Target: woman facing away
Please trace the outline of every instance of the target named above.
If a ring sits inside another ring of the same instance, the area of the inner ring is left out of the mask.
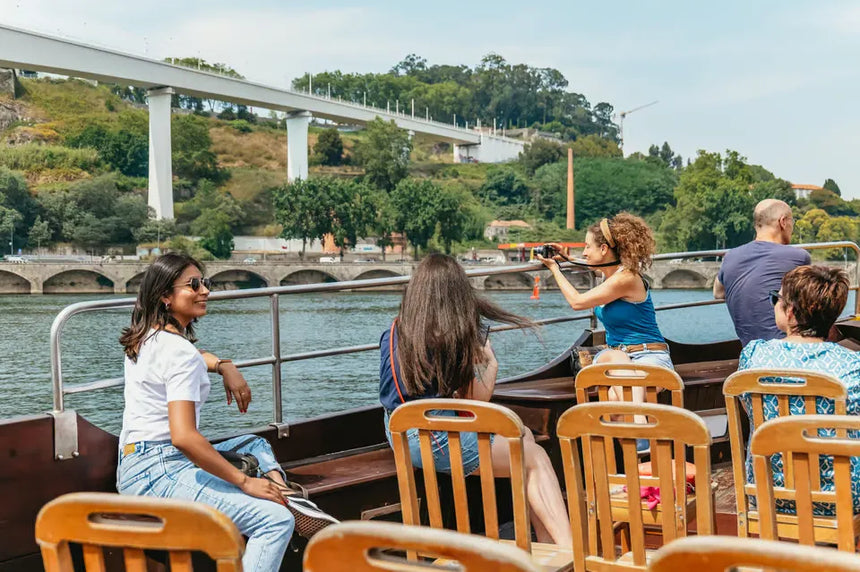
[[[533,326],[532,321],[507,312],[477,295],[461,266],[450,256],[432,253],[419,264],[404,292],[399,315],[380,339],[380,400],[385,410],[385,430],[391,445],[388,419],[395,408],[408,401],[427,398],[464,398],[485,401],[491,400],[498,371],[498,364],[482,323],[484,319],[524,326]],[[539,542],[553,542],[567,547],[572,541],[571,528],[558,481],[547,453],[537,443],[527,427],[524,442],[527,495],[532,522]],[[473,473],[479,468],[477,434],[463,433],[461,443],[465,475]],[[493,470],[497,477],[510,477],[509,450],[505,440],[491,440]],[[451,473],[447,432],[434,432],[434,463],[438,471]],[[417,429],[407,433],[413,465],[421,467],[420,447]],[[452,410],[443,414],[457,415]]]
[[[770,292],[777,327],[787,335],[784,339],[752,340],[740,355],[739,370],[758,368],[798,369],[828,374],[842,382],[847,388],[846,412],[850,415],[860,415],[860,354],[835,343],[825,341],[831,328],[846,305],[849,287],[849,279],[844,271],[820,266],[800,266],[786,273],[782,281],[781,290]],[[820,458],[821,490],[833,490],[833,461],[822,454]],[[860,513],[860,497],[857,489],[860,482],[860,458],[852,457],[850,465],[854,489],[853,506],[855,514]],[[763,400],[763,419],[767,421],[779,416],[776,396],[766,395]],[[775,486],[784,486],[782,455],[772,457],[773,478]],[[833,400],[818,397],[816,403],[816,412],[820,414],[834,414]],[[814,515],[835,515],[835,504],[815,502],[813,508]],[[805,405],[802,397],[792,397],[789,402],[790,414],[805,414]],[[782,512],[795,513],[794,501],[776,499],[776,507]],[[752,424],[751,399],[748,393],[739,397]],[[748,455],[746,464],[748,482],[754,482],[751,460]],[[791,379],[773,378],[772,383],[791,383]],[[860,437],[860,432],[850,431],[852,439]],[[751,426],[751,433],[757,427]]]
[[[195,349],[193,322],[206,314],[210,281],[203,277],[202,265],[191,257],[178,254],[166,254],[158,258],[145,273],[132,315],[131,326],[123,331],[120,342],[125,347],[125,399],[117,475],[117,488],[120,493],[181,499],[206,503],[225,513],[248,539],[243,559],[244,570],[266,572],[279,570],[297,519],[301,530],[303,523],[320,527],[336,521],[307,501],[288,494],[290,490],[268,442],[260,437],[241,436],[213,445],[198,431],[200,411],[210,392],[209,371],[222,376],[229,406],[234,398],[241,413],[246,412],[251,399],[250,388],[232,361]],[[253,454],[259,462],[259,478],[246,475],[225,459],[219,450]]]
[[[605,328],[607,348],[595,355],[594,363],[634,363],[654,365],[674,370],[667,345],[658,326],[649,286],[642,274],[651,264],[656,245],[651,230],[642,218],[623,212],[609,219],[605,218],[589,227],[586,234],[583,256],[595,271],[603,275],[604,282],[581,294],[564,276],[555,260],[537,256],[552,273],[563,295],[574,310],[593,309]],[[633,388],[633,401],[645,402],[645,388]],[[639,438],[636,448],[641,452],[647,451],[649,441]],[[613,387],[610,391],[610,399],[622,400],[620,389]],[[645,416],[635,416],[636,423],[646,423]]]

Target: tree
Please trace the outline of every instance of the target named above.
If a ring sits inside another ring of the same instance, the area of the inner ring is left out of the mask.
[[[816,237],[818,242],[857,241],[858,229],[856,220],[846,216],[841,216],[837,217],[830,217],[821,224]],[[843,258],[843,249],[836,248],[825,250],[825,257],[830,260],[838,260]]]
[[[530,191],[528,183],[519,173],[509,166],[490,167],[487,173],[487,177],[480,190],[481,195],[487,200],[501,206],[510,205],[524,205],[528,203],[530,198]]]
[[[546,164],[554,163],[564,158],[566,153],[564,148],[561,144],[542,138],[536,138],[530,143],[525,145],[524,150],[520,153],[519,160],[526,172],[531,175],[540,167]]]
[[[590,134],[578,138],[569,145],[573,150],[575,158],[586,157],[614,157],[621,158],[623,154],[617,143],[613,140],[608,139],[595,134]]]
[[[329,187],[330,191],[327,196],[328,200],[327,206],[330,211],[328,232],[332,234],[335,243],[340,250],[342,256],[347,246],[356,244],[357,238],[366,234],[373,224],[375,216],[374,210],[375,204],[372,197],[373,191],[363,183],[351,180],[337,179],[331,179]]]
[[[52,234],[48,222],[41,219],[38,215],[28,234],[28,240],[31,246],[34,242],[37,246],[37,250],[40,250],[42,243],[47,243],[51,240]]]
[[[169,240],[177,234],[175,221],[171,219],[164,219],[150,218],[139,228],[134,233],[134,238],[140,243],[146,243],[155,242],[160,246],[161,242]]]
[[[226,259],[230,258],[234,245],[229,214],[217,209],[205,209],[197,219],[192,223],[192,232],[200,236],[200,245],[217,258]]]
[[[357,162],[365,168],[366,178],[374,187],[390,191],[394,189],[400,181],[406,177],[408,173],[409,154],[412,148],[412,143],[407,133],[399,128],[393,120],[387,122],[378,117],[368,123],[364,139],[357,144],[355,154]]]
[[[226,180],[228,173],[218,167],[215,153],[211,151],[211,138],[209,134],[209,122],[204,118],[193,115],[182,115],[172,117],[172,145],[173,153],[172,158],[173,174],[194,181],[201,179],[207,179],[218,182]]]
[[[317,163],[323,165],[335,166],[342,164],[344,147],[339,133],[336,128],[330,128],[322,132],[313,148],[313,155],[312,160]]]
[[[425,249],[435,232],[438,219],[438,207],[441,191],[439,186],[430,180],[419,180],[410,178],[401,180],[390,196],[396,212],[396,230],[405,233],[409,241],[414,246],[414,257],[418,259],[419,249]]]
[[[21,214],[15,210],[4,207],[0,207],[0,237],[9,237],[10,239],[9,247],[11,252],[14,245],[14,240],[12,236],[15,228],[22,218]],[[6,241],[0,238],[1,243]],[[0,251],[4,251],[5,249],[0,250]]]
[[[8,212],[5,216],[8,224],[11,224],[12,228],[6,231],[0,238],[0,240],[8,240],[10,231],[14,235],[13,242],[19,244],[26,228],[32,225],[38,213],[38,204],[29,190],[26,180],[20,174],[0,166],[0,207],[16,213],[17,217]]]
[[[437,205],[438,234],[446,254],[450,254],[452,243],[462,239],[467,221],[467,215],[463,208],[464,203],[470,193],[464,189],[460,188],[442,187],[437,197]]]
[[[89,124],[79,133],[66,139],[67,146],[79,148],[87,147],[96,149],[104,162],[127,176],[143,177],[148,175],[148,139],[146,135],[122,129],[115,131],[110,131],[100,124]]]
[[[816,207],[824,210],[832,216],[848,215],[855,214],[850,204],[845,201],[837,194],[827,189],[815,189],[810,193],[809,202]]]
[[[275,221],[282,226],[281,237],[287,239],[302,239],[301,257],[304,258],[307,242],[314,239],[321,239],[329,227],[329,222],[331,214],[327,208],[331,182],[331,178],[319,177],[320,178],[300,179],[277,188],[273,192],[273,202],[275,210]]]
[[[832,179],[829,178],[824,181],[823,188],[830,191],[836,195],[841,197],[841,191],[839,187],[836,182]]]
[[[378,190],[371,195],[371,200],[373,204],[374,218],[373,222],[371,226],[372,230],[378,237],[376,243],[381,249],[383,263],[385,260],[387,247],[393,245],[392,234],[397,230],[397,213],[388,192]]]

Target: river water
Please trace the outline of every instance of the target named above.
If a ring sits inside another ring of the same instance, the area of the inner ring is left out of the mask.
[[[69,304],[94,298],[90,295],[0,295],[0,418],[45,412],[51,408],[49,336],[51,324],[58,311]],[[346,346],[376,343],[398,309],[400,293],[343,292],[282,296],[280,323],[283,355]],[[283,364],[283,420],[292,421],[377,402],[379,353],[375,351]],[[123,355],[116,338],[129,321],[129,309],[78,315],[69,321],[63,335],[62,354],[65,383],[78,383],[122,376]],[[198,346],[234,360],[271,356],[269,298],[209,302],[209,313],[197,325]],[[491,340],[500,365],[500,378],[529,371],[557,356],[575,340],[588,321],[543,326],[538,334],[513,331],[492,333]],[[253,391],[253,401],[246,415],[227,407],[219,376],[215,375],[209,400],[201,415],[201,430],[209,436],[228,434],[271,422],[271,365],[242,370]],[[658,312],[658,320],[664,335],[677,341],[702,343],[735,337],[725,306],[714,306]],[[65,396],[67,405],[101,427],[118,433],[123,406],[122,387]],[[574,313],[557,291],[543,293],[539,301],[529,300],[530,291],[485,292],[490,299],[514,312],[536,319],[570,315]],[[695,290],[657,290],[653,292],[655,305],[710,299],[710,292]]]

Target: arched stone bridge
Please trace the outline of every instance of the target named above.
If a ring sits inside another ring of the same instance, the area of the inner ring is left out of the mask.
[[[136,293],[148,263],[18,263],[0,262],[0,294],[25,293]],[[258,263],[249,265],[231,262],[210,262],[206,265],[208,274],[219,289],[230,289],[345,281],[410,275],[414,267],[412,262],[327,264],[315,263]],[[654,288],[711,288],[719,269],[719,262],[694,262],[672,263],[661,261],[654,264],[646,274]],[[472,278],[476,288],[491,290],[531,289],[534,283],[534,275],[540,275],[542,288],[555,288],[554,280],[547,271],[534,273],[521,273]],[[588,272],[570,274],[573,285],[586,289],[591,282]],[[853,264],[849,268],[849,275],[854,277]],[[469,265],[470,270],[482,267]]]

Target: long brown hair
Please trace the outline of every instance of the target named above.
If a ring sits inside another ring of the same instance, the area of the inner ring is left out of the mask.
[[[464,271],[454,258],[441,254],[431,254],[423,259],[416,269],[404,292],[397,325],[397,349],[401,376],[407,392],[418,396],[437,383],[439,397],[452,397],[456,391],[460,396],[467,396],[475,375],[475,366],[483,361],[481,331],[483,319],[529,327],[536,326],[531,320],[508,312],[477,295]]]
[[[597,245],[607,244],[611,250],[617,254],[618,259],[625,268],[639,274],[651,266],[653,256],[656,250],[656,244],[651,229],[643,219],[639,217],[626,212],[622,212],[607,220],[610,234],[615,243],[615,247],[611,247],[598,221],[588,228],[588,232],[592,234]]]
[[[192,342],[196,341],[191,323],[185,328],[175,319],[162,301],[163,297],[171,293],[176,281],[189,266],[195,266],[203,273],[203,265],[192,257],[182,254],[170,253],[161,256],[154,261],[146,271],[141,282],[139,293],[133,310],[130,327],[124,329],[119,340],[126,354],[132,361],[136,361],[141,346],[151,328],[164,329],[168,324],[173,326]]]

